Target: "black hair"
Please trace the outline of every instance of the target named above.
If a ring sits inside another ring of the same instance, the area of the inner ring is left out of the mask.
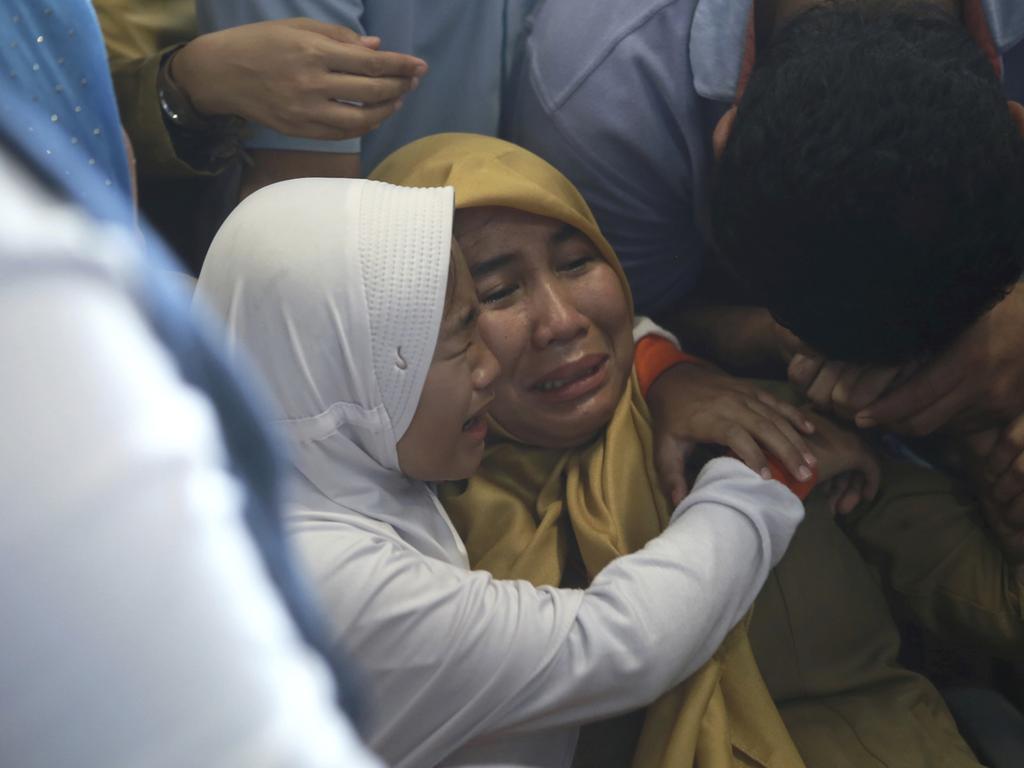
[[[929,3],[833,2],[803,12],[775,35],[751,74],[712,184],[712,218],[716,244],[722,256],[780,322],[821,353],[833,358],[864,362],[900,362],[938,351],[1003,298],[1024,267],[1024,144],[992,66],[959,21]]]

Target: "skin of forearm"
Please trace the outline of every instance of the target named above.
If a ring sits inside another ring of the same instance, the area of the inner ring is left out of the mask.
[[[253,164],[245,166],[242,176],[239,200],[267,185],[288,179],[310,177],[348,178],[360,177],[360,155],[287,150],[250,150]]]
[[[686,352],[706,358],[734,374],[779,378],[785,378],[785,366],[774,330],[775,322],[767,310],[757,307],[721,305],[717,306],[699,306],[683,308],[664,318],[656,318],[659,322],[678,336]]]

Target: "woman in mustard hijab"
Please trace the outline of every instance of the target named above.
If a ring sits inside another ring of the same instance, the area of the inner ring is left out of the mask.
[[[441,498],[466,545],[471,565],[504,579],[525,579],[537,585],[582,586],[617,556],[637,550],[663,528],[670,506],[660,491],[654,465],[650,419],[636,376],[631,376],[631,302],[622,269],[578,192],[554,168],[525,150],[494,138],[444,133],[415,142],[390,156],[370,177],[408,186],[451,185],[456,193],[455,235],[467,257],[482,306],[481,329],[502,366],[491,414],[496,424],[480,471],[465,486],[445,488]],[[692,766],[815,766],[978,766],[937,691],[924,678],[898,666],[899,637],[875,577],[829,514],[820,509],[810,512],[791,549],[759,598],[753,624],[736,627],[706,666],[639,714],[583,730],[576,765]],[[1011,647],[1023,634],[1019,599],[994,548],[983,542],[965,507],[952,502],[948,484],[913,468],[889,466],[888,487],[871,509],[861,510],[853,526],[866,548],[888,562],[896,549],[910,568],[889,571],[899,589],[918,579],[951,597],[945,607],[966,626],[983,626],[988,640]],[[977,602],[976,589],[934,556],[962,540],[978,546],[983,577],[998,586]],[[919,599],[911,608],[930,626],[942,625],[938,603]],[[921,550],[929,514],[949,532],[930,550]],[[826,453],[836,429],[817,419],[822,437],[815,446]]]
[[[491,412],[499,437],[487,448],[483,465],[464,491],[449,487],[441,499],[465,542],[471,565],[503,579],[524,579],[536,585],[584,587],[614,558],[639,549],[664,528],[672,508],[660,491],[652,460],[649,416],[632,369],[632,302],[625,275],[582,198],[560,173],[528,151],[496,139],[465,134],[444,134],[417,141],[387,158],[370,177],[411,186],[454,186],[456,193],[455,235],[469,262],[482,306],[481,327],[486,334],[485,318],[499,316],[502,330],[486,336],[502,367]],[[634,765],[723,767],[735,765],[796,766],[802,765],[755,664],[744,626],[732,631],[711,661],[642,714],[583,729],[575,764],[628,765],[635,751]],[[566,301],[531,301],[524,296],[562,290],[571,297]],[[541,284],[550,273],[560,275],[561,287]],[[536,324],[527,316],[536,310],[544,314]]]

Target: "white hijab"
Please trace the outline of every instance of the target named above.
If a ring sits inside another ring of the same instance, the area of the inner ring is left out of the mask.
[[[396,445],[413,418],[437,342],[448,278],[454,196],[452,188],[408,188],[367,180],[306,178],[274,184],[247,197],[227,219],[211,245],[196,287],[201,300],[223,318],[232,350],[241,349],[262,373],[276,402],[279,423],[288,438],[296,477],[290,493],[294,508],[379,533],[383,524],[420,553],[468,568],[464,547],[428,484],[405,477],[399,470]]]

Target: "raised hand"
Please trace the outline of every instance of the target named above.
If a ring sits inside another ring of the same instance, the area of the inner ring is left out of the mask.
[[[170,75],[200,113],[211,115],[233,114],[288,135],[312,139],[337,140],[361,136],[379,125],[401,107],[401,98],[418,85],[418,79],[428,71],[426,62],[413,56],[379,50],[380,38],[363,37],[347,27],[309,19],[297,18],[247,24],[199,36],[174,54]]]
[[[925,435],[939,430],[965,433],[1002,425],[1024,412],[1024,287],[1019,282],[1007,297],[966,331],[944,352],[925,364],[904,382],[877,401],[863,408],[855,416],[856,423],[863,427],[881,426],[894,431],[915,435]]]

